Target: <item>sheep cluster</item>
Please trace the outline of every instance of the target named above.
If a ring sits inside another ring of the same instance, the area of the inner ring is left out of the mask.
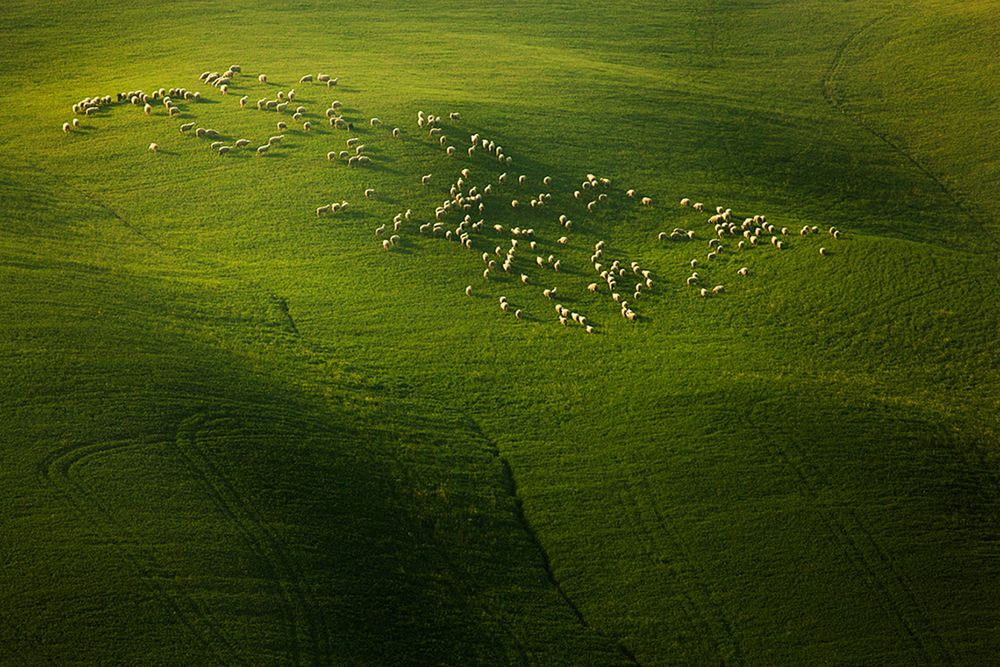
[[[636,321],[638,317],[637,313],[630,307],[630,303],[619,290],[618,279],[626,280],[631,275],[638,278],[632,293],[632,299],[637,301],[654,287],[651,271],[642,268],[638,262],[634,261],[630,262],[628,270],[624,267],[621,260],[613,260],[607,268],[603,265],[605,241],[599,240],[595,246],[591,259],[594,270],[605,282],[609,290],[610,298],[618,304],[622,317],[631,322]],[[599,291],[598,283],[590,283],[588,290],[595,293]]]
[[[712,227],[714,234],[708,241],[708,248],[705,262],[711,263],[717,260],[724,254],[746,252],[766,242],[778,251],[787,250],[792,232],[787,225],[779,228],[767,220],[766,215],[757,214],[744,218],[739,224],[734,217],[732,209],[717,205],[715,213],[707,218],[706,223]],[[684,280],[687,286],[696,288],[697,294],[703,297],[724,293],[724,285],[718,284],[711,288],[702,286],[703,277],[694,269],[699,266],[699,259],[695,258],[688,261],[693,272]],[[687,237],[692,239],[696,236],[693,231],[675,227],[668,237],[673,239]],[[695,211],[704,211],[704,205],[701,201],[691,204],[691,200],[686,197],[680,200],[681,207],[691,206]],[[799,230],[798,234],[803,237],[818,233],[819,227],[806,225]],[[748,267],[741,265],[736,274],[745,278],[750,272]],[[734,251],[722,242],[728,239],[737,239]],[[835,239],[840,238],[841,232],[834,227],[830,227],[830,235]],[[668,238],[667,232],[659,232],[658,240],[663,241]],[[829,254],[827,248],[821,247],[818,254],[825,257]]]
[[[108,95],[83,98],[72,105],[73,118],[68,122],[62,123],[62,131],[67,134],[80,127],[80,121],[77,115],[93,116],[100,112],[102,108],[118,104],[130,104],[134,106],[141,106],[146,116],[153,116],[157,106],[163,105],[168,117],[178,116],[182,114],[182,110],[176,105],[175,99],[200,100],[200,93],[189,91],[183,88],[158,88],[149,93],[139,90],[117,92],[114,96]]]
[[[219,89],[223,94],[227,94],[230,83],[241,71],[241,66],[233,65],[223,73],[208,71],[202,73],[199,77],[200,80]]]
[[[470,135],[466,155],[462,155],[454,124],[462,121],[459,111],[448,112],[447,118],[418,111],[416,124],[450,156],[468,164],[447,186],[447,196],[433,205],[434,220],[415,225],[421,234],[444,238],[482,256],[484,281],[532,286],[552,301],[572,298],[561,294],[554,280],[564,269],[565,259],[557,257],[555,248],[569,246],[574,213],[595,212],[621,195],[612,189],[611,179],[587,173],[577,189],[554,190],[552,176],[497,172],[513,161],[503,146],[477,132]],[[703,298],[725,293],[724,280],[714,286],[696,270],[726,258],[768,241],[776,251],[789,247],[789,228],[777,228],[761,214],[738,221],[731,210],[720,206],[705,220],[711,231],[706,255],[692,259],[687,283]],[[600,279],[585,286],[591,294],[607,295],[625,320],[634,322],[640,319],[634,304],[655,294],[652,272],[634,261],[605,259],[605,241],[596,243],[590,262]],[[343,116],[344,103],[334,99],[324,113],[332,127],[349,131],[346,147],[324,151],[327,161],[359,166],[372,163],[362,137],[375,144],[383,126],[397,140],[403,134],[399,127],[384,124],[378,116],[367,117],[359,136],[354,136],[354,125]],[[199,99],[196,92],[173,88],[119,93],[117,97],[85,98],[73,106],[74,114],[94,114],[103,106],[119,101],[139,106],[150,116],[162,105],[169,117],[182,112],[174,100]],[[279,132],[255,149],[262,156],[281,144],[291,116],[306,132],[313,128],[305,106],[296,103],[297,92],[293,88],[256,101],[258,111],[277,111]],[[250,139],[227,140],[217,131],[189,121],[179,125],[180,132],[201,138],[222,156],[251,147]],[[375,228],[375,237],[386,252],[400,245],[413,213],[408,209]],[[225,94],[241,70],[233,66],[223,73],[205,72],[200,79]],[[588,318],[559,304],[555,308],[562,325],[578,324],[591,334],[594,329]],[[657,239],[692,241],[701,233],[686,227],[675,227],[669,232],[660,232]],[[346,199],[316,206],[317,219],[337,214],[349,207]],[[652,207],[654,198],[631,189],[624,191],[625,198],[645,207]],[[425,173],[420,182],[431,191],[452,179]],[[336,82],[326,74],[303,76],[298,83]],[[687,197],[680,199],[680,206],[702,212],[706,206]],[[377,196],[374,187],[358,187],[366,200],[392,200]],[[489,219],[492,211],[515,218],[509,225]],[[239,108],[254,107],[249,95],[238,97]],[[817,233],[819,228],[806,226],[797,231],[802,237]],[[505,296],[499,301],[504,312],[513,310]],[[62,127],[68,133],[79,123],[76,118]],[[750,269],[744,265],[737,270],[738,276],[750,276]],[[544,232],[554,220],[558,231],[550,236]],[[839,240],[841,231],[830,227],[830,236]],[[495,160],[493,169],[474,166]],[[152,142],[148,151],[160,152],[160,144]],[[474,294],[471,284],[464,289],[467,296]],[[518,308],[514,315],[520,320],[524,313]],[[818,252],[825,257],[829,251],[823,246]],[[541,230],[537,237],[532,223]],[[263,73],[257,79],[266,84]]]
[[[571,322],[578,324],[583,327],[586,333],[593,333],[594,329],[586,317],[576,312],[572,311],[560,304],[556,304],[555,308],[560,324],[567,327]]]
[[[323,205],[316,208],[316,215],[318,218],[327,215],[331,215],[346,210],[349,205],[348,201],[343,200],[340,202],[335,202]]]

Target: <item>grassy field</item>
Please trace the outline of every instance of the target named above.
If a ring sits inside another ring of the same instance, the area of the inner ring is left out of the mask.
[[[453,3],[368,7],[337,3],[42,3],[8,0],[0,12],[0,664],[990,664],[1000,652],[1000,165],[997,1],[839,2]],[[420,233],[465,167],[479,190],[493,182],[471,252],[439,235]],[[768,243],[706,259],[716,205],[792,229],[781,252]],[[80,98],[161,87],[200,90],[202,101],[179,101],[180,117],[117,103],[62,133]],[[654,286],[635,300],[631,275],[619,279],[639,321],[624,320],[589,259],[600,239],[606,258],[650,270]],[[509,243],[513,226],[534,228],[540,255],[560,258],[561,271],[538,267],[522,239],[512,272],[483,281],[481,253]],[[247,149],[223,158],[179,125],[190,122],[263,145],[281,118],[291,127],[264,158]],[[238,106],[294,88],[315,129],[305,133],[289,116]],[[589,172],[612,182],[592,214],[572,193]],[[324,157],[356,135],[373,164],[356,169]],[[399,245],[385,253],[374,229],[409,208]],[[513,164],[465,151],[474,132],[501,144]],[[417,110],[439,115],[455,157],[416,124]],[[557,322],[555,302],[588,316],[595,334]],[[241,65],[226,97],[197,77]],[[694,257],[704,286],[725,285],[724,293],[704,298],[685,284]],[[330,128],[322,112],[336,98],[356,129]],[[340,77],[335,88],[298,80],[319,71]],[[318,219],[315,207],[342,199],[348,210]],[[695,240],[657,240],[675,227],[696,230]],[[677,205],[682,196],[706,203],[705,214]],[[553,196],[543,209],[526,205],[540,191]],[[500,312],[500,295],[525,317]]]

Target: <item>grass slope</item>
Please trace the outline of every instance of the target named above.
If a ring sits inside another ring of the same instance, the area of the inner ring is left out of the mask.
[[[913,12],[882,3],[682,2],[625,8],[525,2],[498,6],[436,2],[418,7],[178,3],[162,8],[11,2],[0,11],[0,128],[3,428],[0,519],[0,659],[9,662],[556,664],[985,662],[998,651],[998,351],[996,138],[984,118],[999,90],[990,62],[989,4],[925,0]],[[477,254],[509,239],[488,229],[476,237],[476,254],[418,231],[464,165],[481,186],[505,169],[461,151],[476,130],[502,144],[531,183],[488,200],[487,222],[535,227],[542,253],[562,257],[564,270],[537,269],[526,251],[515,264],[532,285],[505,276],[484,283]],[[681,196],[731,207],[739,218],[763,211],[777,226],[840,226],[846,238],[792,236],[786,252],[725,253],[699,270],[726,294],[702,301],[683,285],[690,259],[706,253],[704,216],[674,205]],[[235,104],[293,87],[317,127],[311,134],[292,129],[269,157],[220,157],[176,127],[190,120],[263,144],[278,117]],[[116,105],[65,137],[58,129],[80,97],[161,86],[201,89],[206,101],[182,104],[181,119]],[[591,248],[605,238],[608,257],[652,269],[657,287],[635,304],[643,321],[626,324],[606,294],[589,294]],[[353,170],[324,158],[349,135],[324,125],[321,110],[340,98],[375,163]],[[462,158],[450,158],[414,125],[416,110],[464,116],[444,126]],[[608,202],[591,215],[569,194],[588,171],[614,180]],[[561,302],[591,318],[599,335],[559,326],[541,287],[558,286]],[[416,214],[398,249],[384,254],[371,231],[408,207]],[[245,69],[226,98],[196,79],[233,62]],[[555,180],[550,206],[513,211],[505,201],[539,193],[544,174]],[[317,69],[343,77],[336,89],[294,83]],[[318,221],[314,207],[336,198],[352,201],[346,213]],[[676,226],[697,229],[697,241],[660,243],[655,236]],[[403,130],[401,141],[361,123],[371,115]],[[564,248],[554,219],[565,210],[576,223]],[[518,323],[495,306],[502,294],[527,315]],[[622,196],[629,186],[655,198],[648,209]]]

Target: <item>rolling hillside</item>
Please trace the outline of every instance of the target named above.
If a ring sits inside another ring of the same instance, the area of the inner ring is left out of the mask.
[[[1000,651],[1000,320],[997,2],[673,2],[605,6],[531,2],[369,7],[326,3],[102,5],[12,1],[0,8],[0,308],[0,661],[4,664],[988,664]],[[163,87],[200,91],[171,118],[162,105],[107,104],[67,134],[60,130],[80,98]],[[736,223],[763,214],[786,244],[737,247],[739,233],[709,260],[715,207],[731,208]],[[440,233],[428,227],[464,168],[485,209],[443,213]],[[636,322],[626,321],[593,264],[617,261]],[[181,125],[190,122],[251,144],[224,157]],[[293,89],[304,118],[256,109],[256,101]],[[521,226],[513,269],[484,275],[483,251],[498,264]],[[326,159],[357,136],[371,165]],[[467,213],[484,221],[464,246],[447,238]],[[198,79],[239,64],[227,95]],[[473,133],[501,145],[510,165],[483,149],[466,154]],[[444,144],[416,124],[418,111],[440,115]],[[595,333],[557,319],[556,303],[586,316]],[[336,99],[354,131],[331,128],[324,112]],[[299,79],[321,71],[340,78],[335,87]],[[386,252],[394,216],[413,211]],[[343,200],[347,209],[320,217],[316,207]],[[678,203],[682,197],[706,204],[703,214]],[[283,133],[263,157],[253,150]],[[609,183],[583,188],[588,173]]]

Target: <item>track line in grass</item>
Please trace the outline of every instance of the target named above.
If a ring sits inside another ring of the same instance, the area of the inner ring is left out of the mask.
[[[850,112],[843,101],[837,94],[837,79],[844,66],[845,57],[853,46],[863,35],[887,22],[894,14],[890,12],[869,20],[843,40],[835,50],[834,55],[821,80],[821,87],[823,98],[830,106],[904,158],[911,166],[933,183],[944,196],[974,224],[985,224],[985,221],[979,218],[974,209],[966,204],[958,192],[953,190],[928,167],[887,133],[878,129],[871,122],[866,122],[861,115]]]
[[[844,554],[868,589],[873,592],[879,606],[887,616],[893,619],[900,633],[900,638],[908,641],[919,652],[921,661],[948,664],[955,662],[946,641],[930,620],[905,577],[897,568],[887,550],[880,544],[854,511],[837,508],[822,499],[821,487],[830,485],[824,473],[810,461],[802,449],[792,444],[782,447],[773,439],[766,439],[772,453],[798,481],[800,491],[809,501],[835,543],[839,544]],[[763,425],[757,424],[762,433],[766,431]]]
[[[277,537],[223,474],[217,464],[199,443],[199,434],[215,423],[230,423],[231,419],[219,416],[210,421],[207,414],[198,414],[183,420],[177,427],[176,439],[177,449],[194,473],[203,481],[215,506],[240,533],[249,548],[268,564],[278,591],[283,614],[289,627],[289,644],[294,662],[302,665],[303,659],[298,633],[302,626],[312,649],[312,659],[308,661],[315,663],[321,655],[328,661],[332,659],[328,629],[323,613],[306,592],[301,573],[293,564]]]
[[[711,577],[698,565],[699,561],[685,546],[683,539],[657,505],[647,477],[642,475],[638,489],[623,478],[620,494],[622,505],[635,511],[630,513],[655,562],[667,570],[686,603],[682,608],[696,634],[720,662],[740,664],[745,661],[741,645],[725,613],[723,605],[717,598],[710,585]],[[643,497],[654,520],[650,522],[644,518]],[[622,461],[621,469],[629,469]]]
[[[169,587],[164,583],[172,579],[171,572],[159,562],[151,550],[142,547],[139,542],[87,488],[71,474],[75,466],[96,456],[110,455],[127,448],[155,445],[157,441],[129,440],[115,440],[90,443],[78,443],[62,447],[43,458],[37,465],[36,470],[42,482],[52,490],[83,519],[107,535],[110,542],[119,548],[124,557],[167,605],[179,620],[209,653],[213,654],[220,664],[245,664],[233,646],[209,618],[203,607],[176,586]]]

